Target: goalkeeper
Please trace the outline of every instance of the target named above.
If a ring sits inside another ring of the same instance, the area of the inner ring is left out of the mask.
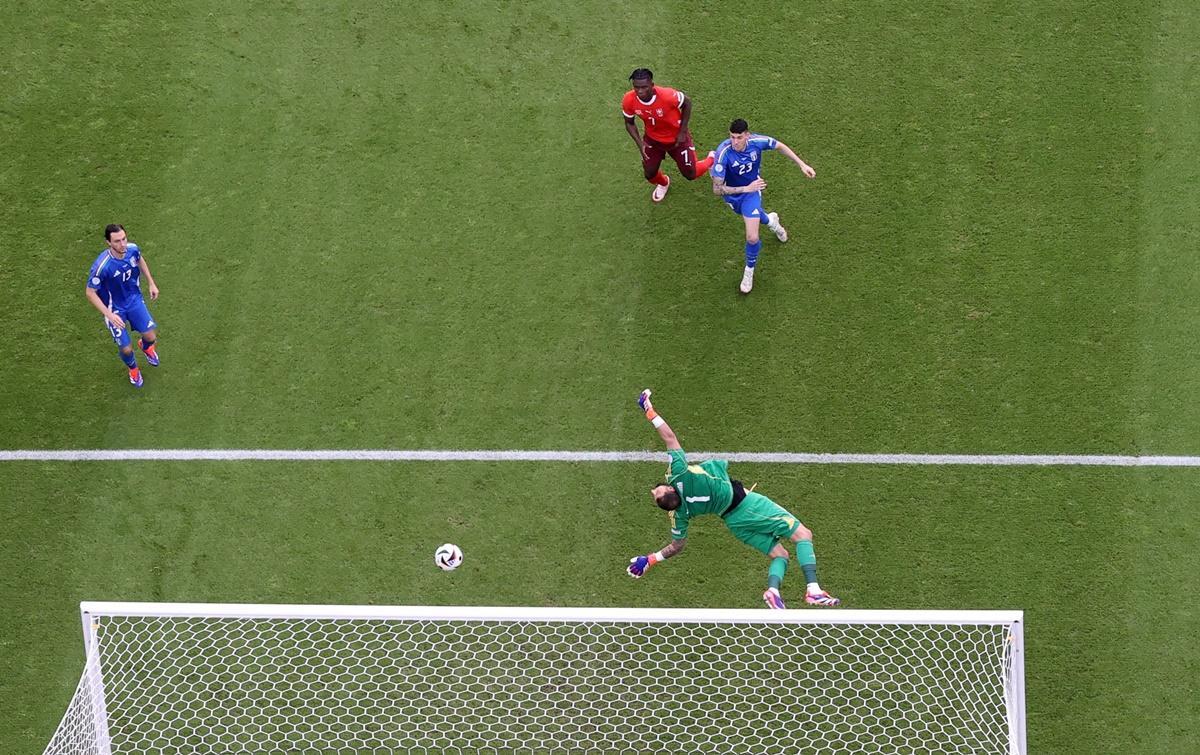
[[[665,443],[670,459],[665,483],[653,488],[651,492],[656,504],[669,513],[672,541],[658,552],[633,558],[627,568],[629,576],[639,578],[652,566],[681,552],[685,548],[688,524],[693,517],[712,514],[720,516],[735,537],[771,558],[768,574],[768,586],[762,598],[771,609],[785,609],[780,589],[788,565],[789,555],[783,540],[788,538],[795,544],[799,563],[807,581],[806,603],[819,606],[837,606],[841,601],[822,590],[817,580],[816,563],[812,541],[813,533],[791,514],[765,496],[746,490],[740,481],[731,479],[727,472],[728,461],[713,460],[697,465],[689,465],[675,433],[653,409],[648,388],[639,396],[638,403]]]

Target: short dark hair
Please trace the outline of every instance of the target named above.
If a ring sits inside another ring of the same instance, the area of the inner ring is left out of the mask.
[[[660,498],[656,498],[656,503],[662,510],[671,511],[677,510],[680,506],[681,502],[678,492],[672,487],[667,494],[663,494]]]
[[[746,132],[748,129],[748,123],[743,119],[739,118],[732,121],[729,129],[730,133],[740,134]]]
[[[636,68],[631,74],[629,78],[631,81],[643,79],[653,81],[653,75],[651,70],[647,68]]]
[[[111,240],[111,235],[117,232],[125,230],[123,226],[119,224],[108,224],[105,228],[104,232],[106,241]]]

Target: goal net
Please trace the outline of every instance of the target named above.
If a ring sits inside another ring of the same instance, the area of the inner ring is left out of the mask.
[[[991,611],[875,611],[292,606],[203,604],[83,603],[86,669],[46,755],[193,755],[199,753],[490,753],[753,754],[780,753],[1025,753],[1022,613]]]

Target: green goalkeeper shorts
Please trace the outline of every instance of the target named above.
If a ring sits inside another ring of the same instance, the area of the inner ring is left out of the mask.
[[[789,539],[801,523],[796,517],[763,495],[751,492],[747,492],[745,497],[733,512],[723,519],[730,531],[741,541],[767,555],[777,542],[782,539]]]

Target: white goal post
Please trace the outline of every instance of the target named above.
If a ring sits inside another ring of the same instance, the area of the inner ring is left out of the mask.
[[[82,678],[45,755],[192,755],[200,753],[579,753],[662,754],[717,753],[990,753],[1025,755],[1023,616],[1019,611],[746,610],[477,607],[396,607],[82,602],[86,658]]]

